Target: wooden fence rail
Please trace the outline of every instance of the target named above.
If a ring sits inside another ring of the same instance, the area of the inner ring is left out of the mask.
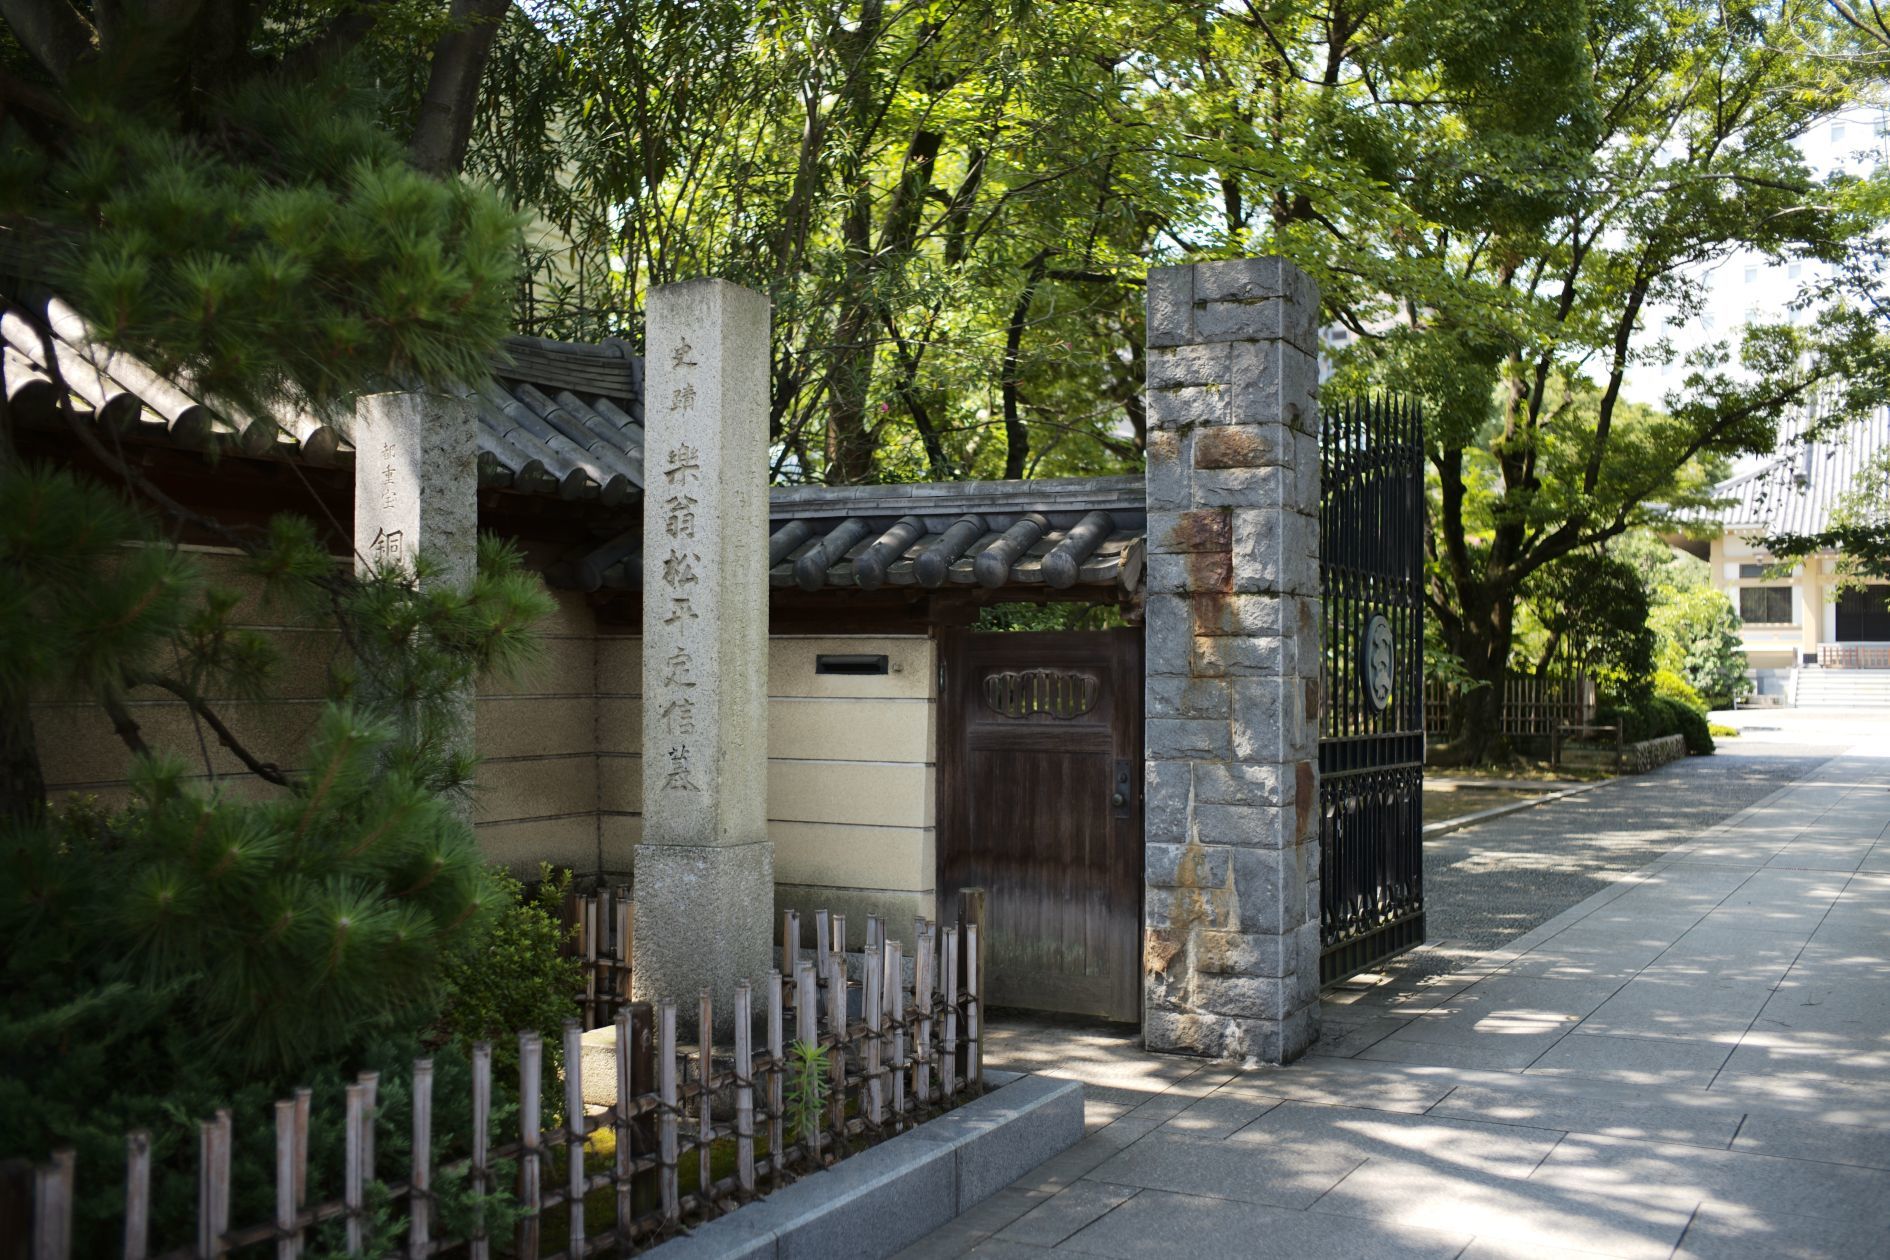
[[[817,914],[813,956],[803,955],[799,915],[784,915],[780,965],[755,989],[743,981],[733,996],[733,1046],[716,1046],[711,996],[698,995],[694,1047],[681,1044],[677,1001],[615,1005],[615,1105],[586,1109],[581,1019],[564,1022],[563,1124],[543,1126],[543,1047],[539,1032],[520,1032],[516,1139],[493,1144],[493,1047],[482,1041],[471,1050],[471,1147],[450,1160],[434,1147],[432,1060],[415,1060],[411,1093],[411,1157],[397,1173],[375,1157],[377,1073],[364,1071],[345,1091],[341,1194],[310,1204],[309,1147],[314,1115],[308,1088],[275,1103],[274,1216],[265,1222],[232,1228],[232,1115],[225,1109],[199,1124],[196,1227],[188,1243],[151,1238],[151,1134],[140,1130],[127,1136],[122,1255],[128,1260],[207,1260],[245,1250],[289,1260],[302,1254],[314,1228],[339,1220],[348,1254],[363,1254],[379,1202],[405,1217],[405,1255],[419,1258],[447,1251],[487,1260],[494,1244],[481,1217],[464,1236],[448,1236],[435,1212],[435,1184],[464,1175],[475,1192],[497,1192],[502,1163],[516,1163],[513,1255],[535,1260],[626,1254],[729,1209],[874,1140],[900,1132],[982,1089],[978,924],[916,923],[910,982],[903,946],[871,915],[857,979],[849,979],[844,915]],[[77,1168],[72,1151],[63,1149],[31,1173],[31,1260],[69,1260]],[[783,1037],[791,1019],[797,1040],[821,1047],[828,1090],[820,1124],[805,1133],[793,1132],[787,1110],[795,1062]],[[656,1086],[638,1092],[633,1049],[655,1023]],[[607,1130],[615,1141],[608,1167],[590,1141]],[[733,1150],[733,1171],[718,1178],[712,1154]],[[638,1212],[636,1189],[653,1186],[648,1207]],[[593,1232],[589,1222],[607,1209],[609,1228]],[[757,1028],[767,1040],[765,1053],[754,1049]],[[563,1245],[545,1257],[546,1236]],[[691,1185],[682,1179],[692,1154]]]

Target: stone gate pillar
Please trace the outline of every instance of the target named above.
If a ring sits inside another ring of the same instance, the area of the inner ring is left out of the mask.
[[[652,289],[646,306],[646,331],[642,781],[643,837],[635,849],[633,991],[639,1000],[675,999],[686,1005],[704,987],[714,995],[718,1027],[731,1028],[735,982],[764,979],[770,966],[774,896],[772,849],[766,828],[768,616],[767,529],[769,306],[764,296],[721,280],[704,279]]]
[[[1265,257],[1160,269],[1150,273],[1147,297],[1147,472],[1149,593],[1146,612],[1146,848],[1145,1037],[1150,1048],[1282,1063],[1299,1056],[1316,1036],[1320,956],[1317,749],[1321,672],[1316,339],[1319,294],[1309,279],[1286,261]]]

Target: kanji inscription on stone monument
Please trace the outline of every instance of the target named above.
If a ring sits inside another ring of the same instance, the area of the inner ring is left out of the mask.
[[[643,834],[634,858],[639,960],[632,982],[638,996],[664,997],[708,988],[717,994],[716,1011],[727,1011],[735,980],[762,977],[768,968],[773,906],[772,852],[765,823],[767,622],[767,304],[758,294],[711,279],[661,287],[651,292],[646,318],[646,433],[651,472],[644,508]]]

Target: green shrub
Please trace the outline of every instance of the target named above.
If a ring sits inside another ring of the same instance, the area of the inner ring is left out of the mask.
[[[1653,692],[1657,696],[1681,702],[1702,712],[1707,712],[1707,705],[1698,692],[1683,676],[1669,669],[1659,669],[1654,675]]]
[[[1741,734],[1738,728],[1721,723],[1709,722],[1708,726],[1709,734],[1715,738],[1732,738],[1737,737]]]
[[[1704,709],[1667,696],[1655,695],[1634,703],[1619,704],[1603,712],[1602,722],[1621,725],[1624,741],[1631,743],[1673,735],[1682,735],[1689,754],[1707,754],[1715,750]]]
[[[1689,754],[1699,755],[1710,754],[1716,749],[1703,706],[1696,707],[1677,700],[1656,696],[1651,703],[1666,705],[1670,715],[1669,719],[1684,738]]]
[[[582,961],[561,951],[570,936],[561,919],[561,906],[572,879],[568,871],[556,876],[548,865],[541,865],[541,882],[531,891],[500,867],[491,868],[489,876],[498,888],[497,909],[485,931],[446,960],[446,999],[442,1028],[450,1039],[465,1046],[482,1039],[493,1044],[495,1074],[514,1080],[518,1063],[516,1034],[531,1029],[545,1035],[546,1080],[554,1078],[563,1056],[559,1035],[564,1019],[578,1015],[577,997],[583,988]]]

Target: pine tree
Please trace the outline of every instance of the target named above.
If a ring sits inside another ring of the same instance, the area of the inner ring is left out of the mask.
[[[42,1158],[54,1144],[77,1143],[88,1170],[110,1167],[134,1123],[156,1132],[158,1221],[188,1210],[192,1124],[214,1105],[239,1106],[239,1158],[266,1158],[267,1140],[243,1136],[268,1101],[303,1083],[329,1091],[362,1066],[389,1071],[438,1040],[445,987],[509,893],[484,866],[456,799],[471,775],[459,720],[475,679],[520,664],[549,600],[512,549],[486,539],[467,589],[441,588],[428,558],[359,575],[337,566],[308,523],[280,517],[259,531],[233,530],[154,488],[66,404],[67,426],[109,482],[21,462],[0,390],[0,862],[0,1155]],[[205,1],[136,7],[109,0],[23,0],[5,7],[6,112],[0,120],[0,285],[14,303],[52,291],[82,310],[108,346],[130,351],[204,400],[263,417],[311,411],[344,426],[352,398],[369,389],[452,386],[477,379],[512,320],[518,220],[498,197],[456,176],[492,30],[506,0],[399,0],[386,4]],[[323,609],[350,648],[307,749],[286,769],[246,749],[207,696],[265,697],[277,655],[268,640],[235,624],[236,594],[217,588],[173,541],[184,525],[237,547],[268,598]],[[50,691],[94,697],[125,746],[134,794],[124,807],[48,806],[29,705]],[[163,695],[182,703],[251,772],[242,789],[197,787],[147,746],[128,698]],[[103,1247],[112,1223],[80,1200],[80,1253]],[[93,1207],[112,1196],[111,1177],[81,1180]]]

